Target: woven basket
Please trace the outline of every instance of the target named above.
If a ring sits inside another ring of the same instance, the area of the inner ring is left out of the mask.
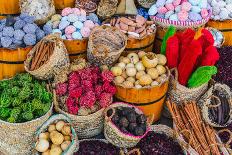
[[[146,133],[142,136],[135,136],[131,134],[126,134],[120,131],[118,127],[115,125],[114,124],[108,116],[107,118],[107,113],[106,113],[110,108],[123,107],[134,107],[137,113],[139,114],[143,114],[143,112],[138,108],[134,106],[121,102],[117,102],[110,105],[110,106],[106,108],[105,112],[104,131],[105,138],[112,144],[118,147],[124,148],[128,148],[136,146],[139,141],[148,133],[149,129],[149,125],[147,125],[147,129]]]
[[[79,116],[67,113],[60,108],[58,103],[56,94],[54,89],[53,93],[54,95],[54,107],[56,112],[63,114],[67,116],[72,119],[73,126],[75,129],[79,138],[83,139],[84,138],[89,138],[95,136],[99,134],[103,131],[103,121],[104,119],[103,114],[104,108],[103,108],[96,112],[92,114],[85,116]]]
[[[139,4],[140,5],[145,8],[149,9],[155,2],[156,4],[156,0],[137,0],[137,1]]]
[[[71,124],[72,140],[71,144],[69,146],[62,154],[63,155],[71,155],[75,152],[78,151],[79,147],[79,143],[78,138],[74,129],[72,126],[71,120],[66,116],[61,114],[57,114],[52,116],[42,125],[42,126],[38,128],[35,134],[35,139],[37,140],[39,137],[40,133],[45,132],[50,124],[52,124],[58,122],[60,120],[62,120],[70,124]],[[37,155],[39,155],[39,151],[38,153],[35,149],[36,154]],[[35,148],[35,144],[33,145],[34,147]]]
[[[211,16],[212,12],[211,8],[210,10],[208,10],[209,13],[207,17],[204,19],[197,21],[193,22],[191,21],[176,21],[160,18],[159,18],[155,16],[152,16],[149,18],[153,19],[156,24],[162,27],[167,28],[172,25],[176,27],[176,29],[181,30],[181,29],[192,28],[197,28],[202,26],[206,24],[209,20]]]
[[[100,17],[102,19],[110,18],[112,16],[116,13],[117,9],[118,0],[100,0],[100,3],[98,4],[97,13],[98,17]]]
[[[206,29],[210,31],[212,34],[212,31],[217,31],[217,33],[220,33],[223,37],[221,42],[218,42],[216,39],[218,38],[214,38],[214,46],[218,48],[222,47],[225,41],[225,37],[223,33],[215,28],[211,27],[207,27]]]
[[[34,136],[33,138],[34,133],[38,127],[39,126],[45,122],[52,114],[53,104],[50,109],[45,115],[41,117],[28,122],[22,123],[10,123],[0,120],[0,152],[1,152],[7,155],[31,155],[31,151],[33,150]]]
[[[232,92],[231,92],[229,87],[228,86],[224,84],[217,83],[209,89],[202,97],[199,102],[199,105],[200,103],[203,118],[208,124],[214,127],[225,127],[229,125],[232,121]],[[212,120],[209,115],[209,111],[211,104],[211,100],[212,94],[214,90],[218,90],[222,93],[226,95],[229,102],[230,102],[229,107],[230,105],[230,111],[229,113],[230,117],[226,123],[222,125],[220,125],[216,123],[213,121]]]
[[[25,70],[34,76],[39,79],[45,80],[53,78],[55,74],[60,72],[66,68],[69,67],[70,63],[68,54],[65,46],[62,40],[56,35],[49,35],[44,38],[40,41],[46,40],[47,41],[55,42],[55,45],[53,53],[50,57],[47,63],[42,65],[42,66],[35,70],[31,71],[29,70],[29,66],[32,59],[37,48],[38,44],[30,51],[25,62],[24,63]]]
[[[117,28],[104,25],[103,26],[97,27],[93,29],[89,38],[87,53],[87,57],[90,62],[97,65],[111,65],[116,62],[127,45],[127,39],[126,35]]]
[[[228,151],[230,155],[232,154],[232,149],[230,148],[230,144],[232,141],[232,132],[228,129],[221,129],[223,130],[219,130],[217,134],[219,135],[220,133],[224,132],[228,132],[230,134],[230,138],[229,139],[224,145],[224,146]],[[219,143],[221,143],[221,139],[219,137]]]

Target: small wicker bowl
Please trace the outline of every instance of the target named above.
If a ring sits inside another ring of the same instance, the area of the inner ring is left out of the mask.
[[[143,114],[143,112],[138,108],[134,106],[130,105],[126,103],[121,102],[117,102],[115,103],[114,103],[107,108],[105,109],[104,114],[105,118],[104,125],[104,134],[106,139],[112,144],[118,147],[124,148],[128,148],[136,146],[139,141],[147,134],[150,129],[149,120],[147,122],[147,130],[144,135],[140,136],[135,136],[131,134],[128,134],[121,132],[119,128],[112,122],[110,117],[107,116],[107,112],[110,108],[111,109],[119,107],[126,107],[135,108],[136,113],[141,114]],[[110,115],[113,116],[113,115],[114,114]]]

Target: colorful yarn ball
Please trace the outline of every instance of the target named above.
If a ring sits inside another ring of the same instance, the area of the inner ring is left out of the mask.
[[[173,3],[174,0],[166,0],[165,4],[166,2],[166,4]]]
[[[4,27],[2,33],[3,36],[8,37],[13,37],[14,33],[14,31],[13,27]]]
[[[202,8],[201,13],[202,18],[206,18],[208,15],[208,10],[207,9],[203,9]]]
[[[77,28],[77,29],[81,29],[84,25],[81,21],[76,21],[78,22],[73,23],[73,26]]]
[[[30,46],[37,44],[36,43],[36,35],[32,34],[27,34],[25,35],[23,40],[24,40],[25,45]]]
[[[173,3],[174,7],[176,7],[176,6],[180,5],[181,1],[182,0],[174,0]]]
[[[61,21],[67,21],[68,20],[68,16],[65,16],[61,18]]]
[[[39,40],[43,39],[45,35],[45,32],[39,28],[36,30],[36,39]]]
[[[93,21],[89,20],[86,20],[84,23],[84,27],[87,27],[91,29],[95,27],[95,23],[94,25]]]
[[[225,10],[221,10],[221,12],[219,14],[220,19],[224,20],[228,18],[229,16],[229,12]]]
[[[157,0],[156,3],[156,7],[163,7],[165,4],[166,0]]]
[[[213,7],[212,13],[214,14],[212,15],[218,15],[220,12],[220,8],[218,7]]]
[[[190,11],[192,6],[189,2],[183,2],[181,6],[181,9],[185,11]]]
[[[83,27],[80,32],[81,32],[81,35],[85,38],[89,37],[91,30],[87,27]]]
[[[195,22],[196,21],[202,20],[202,18],[200,14],[195,12],[189,12],[189,18],[190,20]]]
[[[12,38],[8,37],[1,37],[0,40],[1,38],[1,43],[2,47],[8,48],[12,43]]]
[[[171,3],[167,4],[164,6],[166,7],[168,11],[170,11],[174,10],[174,5]]]
[[[157,14],[164,14],[169,10],[165,7],[162,7],[158,8],[157,12],[159,13]]]
[[[68,17],[68,21],[73,23],[74,22],[78,21],[78,16],[74,14],[69,14]]]
[[[175,12],[177,13],[181,11],[181,5],[177,5],[179,6],[175,7]]]
[[[151,7],[148,12],[148,13],[150,16],[154,16],[157,12],[157,5],[155,5],[151,6]],[[159,6],[161,7],[165,6],[163,5],[164,6]]]
[[[61,21],[59,25],[59,29],[62,30],[66,28],[66,27],[70,25],[70,22],[68,21]]]
[[[67,16],[73,12],[72,8],[68,7],[66,8],[64,8],[61,13],[62,16]]]
[[[87,19],[93,21],[95,23],[97,23],[99,20],[97,15],[93,13],[90,13],[87,17]]]
[[[83,15],[79,16],[79,21],[83,21],[82,22],[86,21],[86,16],[81,16]]]
[[[165,15],[165,19],[169,19],[170,17],[170,16],[174,14],[174,11],[168,11]]]
[[[73,13],[74,14],[78,16],[82,13],[81,12],[79,8],[74,8],[72,9]]]
[[[55,15],[53,15],[51,19],[52,22],[57,21],[58,21],[63,17],[61,15],[57,14]]]
[[[53,29],[52,31],[53,35],[54,33],[58,33],[62,34],[62,31],[58,29]]]
[[[74,26],[70,25],[71,26],[67,26],[65,29],[65,34],[71,34],[76,31],[76,28]]]
[[[76,33],[75,31],[72,35],[73,40],[74,39],[81,40],[82,38],[82,36],[80,32],[78,30]]]
[[[226,6],[226,3],[223,1],[218,1],[216,4],[217,7],[222,8]]]
[[[26,33],[22,30],[15,30],[14,33],[14,38],[17,40],[22,40],[25,34]]]
[[[192,3],[190,4],[195,6],[199,4],[200,2],[200,0],[189,0],[189,3]]]
[[[82,9],[80,9],[80,15],[82,16],[86,16],[86,11]]]
[[[100,24],[96,23],[95,22],[95,27],[98,26],[100,26]]]
[[[51,25],[47,24],[46,23],[43,27],[43,29],[46,35],[50,34],[51,32],[52,34],[52,29]]]
[[[169,18],[169,20],[176,21],[178,21],[178,17],[177,14],[172,14]]]
[[[59,27],[60,21],[56,21],[52,23],[52,28],[55,29]]]
[[[207,3],[208,5],[207,0],[201,0],[199,4],[199,7],[202,8],[207,8]]]
[[[192,12],[199,13],[201,12],[201,8],[200,8],[197,6],[192,6],[191,9]]]
[[[160,18],[164,19],[165,18],[165,14],[156,14],[157,19],[158,18]]]
[[[65,35],[63,35],[62,34],[61,39],[66,40],[67,39]]]
[[[27,23],[23,20],[20,19],[18,20],[14,23],[14,28],[15,30],[22,29],[26,24]]]
[[[182,21],[186,21],[188,18],[188,13],[185,11],[184,10],[180,11],[177,15],[179,20]]]

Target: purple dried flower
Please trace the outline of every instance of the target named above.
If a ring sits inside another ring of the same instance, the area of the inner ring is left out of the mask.
[[[24,32],[30,34],[34,34],[35,33],[38,26],[34,24],[26,24],[23,28]]]
[[[22,20],[17,20],[14,25],[14,29],[16,30],[21,29],[26,25],[26,22]]]
[[[3,47],[8,48],[12,43],[12,38],[8,37],[1,37],[1,43]]]
[[[15,30],[14,33],[14,38],[17,40],[22,40],[25,34],[25,32],[21,30]]]
[[[24,37],[24,43],[29,46],[35,45],[36,43],[36,36],[33,34],[26,34]]]
[[[8,37],[13,37],[14,33],[14,28],[12,27],[4,27],[2,33],[3,31],[3,36]]]

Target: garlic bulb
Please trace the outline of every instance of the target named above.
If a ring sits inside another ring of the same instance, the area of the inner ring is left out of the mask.
[[[124,81],[122,85],[126,88],[132,88],[134,86],[132,82],[130,81]]]
[[[71,127],[69,125],[65,125],[62,129],[61,131],[63,135],[71,135]],[[91,112],[91,111],[90,110],[90,112]]]
[[[121,62],[116,65],[122,69],[122,70],[125,69],[126,65],[124,62]]]
[[[121,68],[117,66],[111,68],[111,72],[112,72],[114,76],[120,76],[122,73],[122,68]]]
[[[158,86],[160,84],[156,81],[153,81],[151,84],[151,86]]]
[[[129,76],[135,76],[137,72],[135,68],[131,67],[127,68],[126,69],[126,74]]]
[[[53,144],[59,145],[63,142],[64,138],[64,136],[60,133],[56,131],[52,131],[50,134],[50,138]]]
[[[151,68],[147,70],[147,74],[151,76],[152,79],[154,79],[158,78],[159,74],[158,70],[155,68]]]
[[[165,65],[167,62],[166,56],[162,54],[157,54],[158,62],[159,65]]]
[[[71,143],[71,141],[66,141],[61,144],[61,148],[64,152],[66,150]]]
[[[39,139],[42,139],[49,140],[49,132],[44,132],[46,133],[40,133],[39,135]]]
[[[114,78],[114,81],[116,85],[122,84],[125,80],[122,76],[118,76]]]
[[[56,131],[56,125],[55,124],[51,124],[50,126],[49,124],[48,131],[49,132]]]
[[[135,65],[135,69],[136,67],[137,71],[144,71],[145,69],[145,68],[141,61],[137,62]]]
[[[134,69],[135,65],[132,63],[128,63],[126,66],[126,68],[130,68],[133,67]]]
[[[140,51],[139,50],[138,55],[140,59],[145,55],[146,55],[146,52],[142,51]]]
[[[50,155],[61,155],[62,153],[62,149],[60,147],[56,147],[50,150]]]
[[[125,63],[126,64],[130,63],[130,59],[126,57],[123,57],[121,62]]]
[[[123,62],[123,60],[124,56],[120,56],[118,60],[119,62]]]
[[[63,127],[65,124],[65,122],[63,121],[58,121],[56,124],[56,129],[57,131],[61,131]]]
[[[42,155],[50,155],[50,149],[48,149],[48,150],[42,153]]]
[[[144,75],[142,75],[139,80],[140,84],[140,85],[144,86],[149,85],[152,83],[152,79],[150,75],[146,74]]]
[[[139,85],[135,85],[135,88],[138,89],[142,88],[142,86],[138,84]]]
[[[139,80],[135,81],[134,85],[135,84],[136,85],[140,85],[140,83]]]
[[[58,145],[52,144],[51,146],[51,150],[52,149],[56,147],[60,147],[60,145]]]
[[[129,77],[125,80],[128,81],[129,81],[133,83],[135,82],[135,78],[133,77]]]
[[[36,144],[36,150],[39,152],[44,152],[48,150],[49,146],[49,142],[47,140],[43,139],[39,139]]]
[[[147,68],[151,68],[156,67],[156,66],[158,63],[158,59],[156,55],[154,53],[150,52],[148,53],[142,57],[142,61],[143,65]]]
[[[130,61],[131,62],[134,64],[136,64],[139,60],[139,58],[137,54],[135,53],[129,53],[127,56],[128,59],[129,57]]]
[[[146,74],[145,71],[140,71],[136,73],[136,79],[139,79],[142,75]]]
[[[128,77],[125,70],[123,71],[121,76],[125,79]]]
[[[161,75],[165,73],[166,73],[166,68],[165,67],[161,65],[157,65],[156,68],[158,71],[159,75]]]

